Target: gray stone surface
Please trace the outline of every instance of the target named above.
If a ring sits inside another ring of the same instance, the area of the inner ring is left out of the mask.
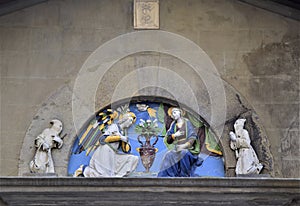
[[[176,33],[191,40],[201,47],[215,65],[226,86],[233,86],[235,92],[227,93],[228,102],[237,101],[236,93],[240,94],[242,102],[246,108],[257,114],[269,140],[274,158],[274,173],[276,177],[300,177],[298,172],[299,166],[299,81],[299,22],[278,15],[237,1],[182,0],[165,0],[160,2],[160,30]],[[89,0],[85,1],[79,0],[53,0],[0,17],[1,122],[0,175],[18,175],[18,159],[26,131],[39,109],[45,108],[44,104],[52,93],[63,85],[68,85],[71,90],[78,71],[91,53],[104,43],[120,35],[133,31],[132,18],[132,0],[105,0],[99,1]],[[125,74],[141,66],[163,66],[177,72],[190,82],[200,103],[206,106],[211,102],[207,100],[202,84],[187,65],[172,57],[159,54],[146,53],[127,57],[114,64],[98,87],[96,110],[110,103],[112,91]],[[154,88],[139,89],[133,94],[161,94],[170,98],[174,98],[170,91]],[[245,111],[243,107],[230,106],[228,120]],[[45,118],[42,125],[37,125],[31,139],[49,123]],[[59,116],[61,111],[52,106],[53,114]],[[123,88],[138,88],[139,82]],[[30,150],[21,160],[30,156],[32,151]],[[143,79],[143,74],[138,74],[137,79]],[[88,117],[82,116],[82,122]]]
[[[244,206],[257,205],[297,206],[300,202],[299,179],[240,178],[162,178],[158,179],[148,178],[89,178],[51,178],[47,177],[25,178],[12,178],[0,178],[0,196],[2,200],[10,205],[121,205],[202,205],[207,206],[212,205],[233,206],[246,205]]]

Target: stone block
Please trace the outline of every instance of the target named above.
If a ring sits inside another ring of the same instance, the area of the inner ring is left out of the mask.
[[[268,44],[276,42],[281,42],[285,34],[286,34],[284,29],[276,29],[268,28],[264,28],[263,31],[263,44]]]
[[[31,26],[36,27],[55,27],[59,25],[60,17],[60,2],[58,1],[47,1],[29,8],[28,10],[30,10],[30,13],[32,16]]]
[[[88,0],[83,2],[79,0],[75,1],[66,1],[60,2],[60,25],[66,28],[91,28],[96,29],[103,28],[126,29],[133,26],[132,17],[131,19],[132,11],[132,2],[128,0],[121,2],[117,0],[110,0],[98,1]]]
[[[4,102],[3,95],[6,90],[6,85],[7,79],[6,79],[2,77],[0,79],[0,87],[1,85],[0,90],[0,94],[1,106]]]
[[[170,79],[175,78],[180,79],[181,83],[187,84],[191,89],[195,94],[198,90],[205,91],[207,90],[205,83],[205,71],[204,73],[205,68],[201,68],[201,72],[197,73],[197,71],[192,66],[187,64],[185,60],[177,58],[178,57],[162,54],[160,57],[160,67],[165,68],[165,73],[169,73],[169,77],[168,76],[164,77],[166,80],[166,78],[170,78]],[[159,78],[163,81],[163,78]],[[178,81],[177,84],[181,84]],[[209,71],[207,72],[211,72],[213,71]]]
[[[281,139],[284,134],[285,130],[275,129],[267,129],[266,131],[268,139],[270,143],[270,149],[272,156],[273,154],[274,162],[274,173],[275,177],[282,177],[282,168],[281,149]]]
[[[266,129],[298,129],[299,127],[299,105],[297,104],[255,104],[254,106],[255,110],[261,118],[264,123]]]
[[[245,94],[245,97],[254,104],[277,104],[275,103],[281,104],[286,103],[288,104],[293,103],[297,103],[299,100],[299,93],[298,89],[299,85],[298,76],[291,77],[293,76],[287,76],[283,78],[272,77],[266,76],[260,76],[262,77],[231,78],[227,78],[234,86],[238,90],[243,94]]]
[[[246,77],[250,78],[251,74],[247,69],[247,65],[244,63],[243,58],[247,53],[248,52],[237,50],[235,51],[225,51],[224,54],[224,66],[225,74],[227,78],[230,77],[246,78]]]
[[[65,80],[63,79],[32,79],[11,78],[6,80],[2,82],[3,86],[1,90],[2,103],[10,105],[25,105],[29,106],[40,105],[52,91],[59,87],[59,86],[64,84]]]
[[[45,27],[47,28],[41,27],[43,28],[32,28],[31,30],[30,39],[31,45],[31,49],[35,51],[52,51],[59,52],[62,48],[62,43],[63,29],[58,27]]]
[[[207,85],[205,85],[205,72],[199,73],[196,72],[195,68],[193,68],[182,60],[177,58],[173,56],[165,55],[161,55],[160,65],[161,67],[158,78],[159,82],[159,85],[164,85],[164,89],[168,92],[178,101],[190,106],[193,105],[193,106],[197,105],[201,107],[205,107],[209,104],[210,100],[209,94],[207,89]],[[185,96],[182,94],[188,94],[189,98],[182,98]],[[202,72],[204,69],[202,67]]]
[[[2,26],[0,33],[2,33],[1,36],[2,43],[1,44],[1,49],[7,51],[7,50],[22,51],[28,51],[30,48],[30,34],[31,30],[30,28],[22,27],[7,27],[3,28]]]
[[[299,60],[294,57],[299,56],[298,46],[297,48],[296,44],[299,41],[296,36],[290,40],[292,42],[287,44],[283,42],[275,42],[265,45],[261,45],[255,49],[251,50],[246,56],[245,54],[243,59],[247,66],[251,74],[255,76],[262,76],[266,75],[269,76],[286,77],[286,75],[294,75],[299,73],[299,66],[298,62]]]
[[[16,105],[8,105],[2,104],[1,107],[1,131],[6,132],[17,132],[24,133],[27,129],[30,123],[28,120],[32,119],[34,115],[37,111],[38,107],[34,106]],[[18,118],[21,117],[23,118]]]
[[[299,158],[300,156],[300,131],[298,130],[299,131],[295,131],[295,133],[291,135],[291,155],[295,157],[295,158]]]
[[[232,7],[230,2],[222,1],[218,2],[210,1],[176,1],[161,1],[161,24],[164,26],[172,27],[172,29],[177,29],[177,31],[183,31],[187,29],[191,30],[191,29],[195,28],[195,31],[202,30],[207,30],[211,29],[218,30],[225,30],[231,27],[234,19],[232,17]],[[190,19],[186,22],[185,18]]]
[[[246,98],[250,101],[252,99],[248,97],[249,81],[250,81],[249,77],[245,77],[229,76],[225,76],[223,81],[230,82],[231,87],[236,88],[234,89],[240,93],[238,94]]]
[[[45,52],[44,51],[40,52],[36,51],[30,53],[29,68],[28,68],[30,76],[38,77],[51,78],[64,78],[69,79],[76,75],[82,65],[88,54],[87,53],[73,52],[74,53],[66,52],[57,52],[53,51]]]
[[[259,29],[267,29],[265,28],[272,29],[281,30],[286,28],[286,23],[285,18],[283,18],[279,15],[250,5],[242,2],[232,3],[235,12],[234,13],[234,18],[236,26],[242,29],[248,28]]]
[[[286,130],[281,138],[281,156],[285,158],[286,157],[300,157],[300,153],[299,134],[299,130]]]
[[[99,47],[104,43],[123,33],[123,30],[105,29],[93,29],[85,28],[87,29],[69,28],[65,28],[62,35],[62,41],[63,51],[79,51],[84,52],[88,51],[92,52]]]
[[[12,130],[13,131],[3,132],[1,130],[1,135],[0,156],[0,163],[1,167],[0,168],[0,172],[1,176],[16,176],[18,173],[18,161],[20,153],[21,146],[23,138],[25,132],[16,132]]]
[[[299,114],[299,104],[271,104],[273,105],[269,105],[268,110],[271,116],[271,121],[273,122],[273,126],[277,128],[290,129],[298,129],[299,127],[299,119],[300,121]]]
[[[2,27],[0,27],[0,51],[3,51],[3,41],[5,33],[4,32],[6,29]]]
[[[0,50],[0,77],[4,77],[2,76],[3,64],[3,53],[1,49]],[[1,40],[0,41],[0,49],[1,47]],[[0,33],[0,37],[1,39],[1,34]],[[1,32],[1,28],[0,30]]]
[[[213,52],[207,51],[207,54],[212,61],[218,71],[220,76],[224,77],[226,74],[226,64],[225,53],[219,52]]]
[[[138,67],[135,66],[135,61],[134,57],[130,56],[121,60],[115,64],[104,74],[103,78],[99,80],[97,91],[95,95],[96,107],[96,111],[107,105],[111,103],[111,98],[114,93],[116,88],[117,88],[114,98],[119,99],[118,95],[123,95],[121,89],[130,97],[134,92],[138,90],[138,77],[136,71],[135,71]],[[130,89],[130,91],[126,91],[126,89]]]
[[[188,8],[187,10],[195,14],[193,19],[195,26],[201,30],[211,30],[222,31],[234,29],[234,23],[235,21],[234,16],[235,12],[233,11],[232,6],[230,2],[223,1],[218,3],[210,1],[204,2],[200,2],[194,1],[189,4],[188,3]],[[198,6],[194,7],[193,6],[194,4]],[[199,12],[199,7],[201,7],[201,8]]]
[[[197,35],[198,33],[196,27],[194,27],[193,16],[196,13],[187,9],[187,2],[185,1],[179,1],[177,0],[175,4],[174,1],[161,1],[160,4],[160,28],[167,31],[176,33],[185,37],[195,42],[197,42]],[[187,18],[191,20],[187,21],[184,19]]]
[[[272,90],[267,90],[271,93],[273,93],[271,100],[276,103],[299,103],[300,101],[300,78],[299,80],[300,75],[289,75],[279,78],[273,78],[272,81]],[[298,74],[300,74],[300,71],[298,71]]]
[[[157,52],[141,52],[143,53],[139,53],[131,55],[131,56],[133,59],[134,63],[134,67],[137,69],[149,66],[160,66],[161,56],[163,54],[161,54]]]
[[[273,80],[269,78],[264,78],[254,77],[249,80],[249,85],[247,86],[248,90],[246,93],[248,94],[251,100],[251,102],[256,103],[272,103],[273,93],[273,92],[277,92],[272,89],[273,84]]]
[[[143,75],[143,72],[138,70],[133,70],[133,71],[127,74],[123,73],[119,74],[115,74],[112,72],[108,73],[104,76],[105,80],[107,78],[111,80],[101,82],[100,85],[101,86],[103,85],[102,89],[98,88],[97,92],[100,102],[103,97],[105,98],[107,94],[107,98],[105,101],[109,101],[106,105],[111,103],[113,107],[113,103],[120,100],[129,98],[128,99],[128,101],[137,93],[142,86],[143,85],[140,81],[140,79]],[[116,81],[112,79],[119,79],[119,81]],[[109,78],[112,74],[113,78]],[[148,80],[144,80],[146,81],[142,83],[144,83]],[[98,102],[95,103],[98,104]]]
[[[251,107],[249,104],[246,100],[244,96],[241,95],[243,94],[242,91],[244,91],[239,89],[241,88],[236,88],[236,90],[235,91],[231,85],[229,85],[225,80],[224,83],[223,81],[225,88],[226,104],[226,118],[227,120],[231,120],[234,118],[235,118],[241,114],[251,110],[252,105]]]
[[[83,64],[90,52],[68,52],[46,51],[32,51],[28,52],[8,51],[3,51],[1,57],[2,58],[1,75],[2,77],[19,78],[64,78],[69,79],[73,77],[76,77],[77,73]]]
[[[283,171],[282,169],[283,177],[286,178],[299,178],[300,174],[299,168],[300,166],[300,161],[298,157],[297,159],[291,160],[287,159],[283,159],[282,161],[282,165]]]
[[[137,72],[138,90],[143,89],[147,87],[160,87],[160,85],[158,81],[159,71],[159,70],[156,66],[152,67],[147,68],[147,67],[143,69],[138,69]],[[156,96],[158,95],[153,95]]]
[[[266,105],[262,103],[260,104],[252,104],[254,110],[260,118],[263,123],[264,127],[267,130],[278,129],[280,128],[274,127],[273,121],[272,123],[271,119],[271,114],[268,110],[269,106],[269,104]]]
[[[23,76],[27,74],[28,73],[28,69],[29,57],[28,52],[10,51],[2,51],[1,54],[1,77],[10,77]]]
[[[16,11],[15,12],[4,15],[1,16],[0,21],[0,26],[7,27],[29,27],[31,24],[34,17],[34,15],[32,11],[33,10],[32,8],[34,7],[29,7],[31,8],[27,8]]]
[[[258,47],[261,43],[263,38],[263,34],[261,30],[239,30],[241,29],[236,30],[230,29],[232,30],[227,30],[219,32],[218,32],[214,30],[200,31],[199,34],[199,44],[201,48],[203,44],[207,50],[215,51],[230,52],[237,52],[235,51],[241,52],[250,51],[253,49]]]
[[[92,52],[63,52],[63,53],[60,57],[59,61],[57,65],[52,66],[51,70],[54,71],[57,69],[60,77],[63,77],[71,79],[72,78],[76,78],[78,74],[84,63],[91,53]]]

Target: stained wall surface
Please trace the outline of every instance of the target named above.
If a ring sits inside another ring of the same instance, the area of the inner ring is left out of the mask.
[[[209,0],[160,0],[160,29],[166,31],[178,34],[191,40],[204,50],[216,67],[223,80],[233,86],[248,102],[254,109],[265,129],[271,145],[270,149],[274,158],[274,173],[276,177],[300,177],[299,170],[300,164],[299,135],[299,80],[300,22],[233,0],[224,1],[218,0],[213,1]],[[126,33],[134,31],[132,21],[132,0],[52,0],[0,17],[1,118],[0,176],[9,176],[18,175],[18,162],[24,137],[29,126],[38,111],[53,92],[64,85],[72,85],[77,76],[78,72],[87,58],[100,46],[109,40]],[[184,66],[165,55],[146,53],[124,59],[118,69],[112,69],[106,76],[107,81],[99,85],[98,106],[105,105],[109,100],[115,81],[121,80],[123,75],[131,71],[130,65],[144,65],[152,64],[169,68],[184,76]],[[190,78],[193,85],[193,74],[184,78]]]

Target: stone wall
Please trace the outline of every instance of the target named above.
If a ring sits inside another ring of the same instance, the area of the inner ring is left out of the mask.
[[[299,170],[299,40],[299,22],[232,0],[227,1],[195,0],[160,0],[160,20],[161,30],[178,34],[191,40],[204,50],[216,67],[223,80],[233,86],[247,101],[256,112],[265,129],[271,145],[270,149],[274,158],[274,171],[276,177],[300,177]],[[23,140],[27,130],[40,108],[47,106],[45,102],[55,90],[65,85],[72,85],[80,69],[87,58],[100,46],[107,41],[123,34],[134,31],[132,23],[132,0],[104,0],[100,1],[92,0],[52,0],[47,2],[0,17],[0,36],[1,98],[1,160],[0,175],[7,176],[18,175],[18,163]],[[119,79],[118,70],[130,71],[130,64],[147,66],[151,63],[164,66],[184,75],[173,58],[161,54],[152,55],[145,53],[141,58],[131,57],[123,60],[123,65],[117,70],[112,69],[107,75],[106,81],[100,84],[96,107],[100,107],[108,103],[114,82]],[[185,74],[187,79],[193,79],[193,74]]]

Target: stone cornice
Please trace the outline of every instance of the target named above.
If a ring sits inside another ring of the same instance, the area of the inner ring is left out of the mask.
[[[300,201],[300,179],[257,178],[76,178],[66,177],[62,178],[52,177],[2,177],[0,180],[0,194],[3,202],[14,205],[29,205],[33,204],[44,205],[75,205],[79,204],[90,205],[114,205],[118,204],[127,205],[167,205],[173,203],[177,204],[198,205],[211,205],[212,203],[220,205],[262,205],[266,204],[271,205],[297,205]]]

